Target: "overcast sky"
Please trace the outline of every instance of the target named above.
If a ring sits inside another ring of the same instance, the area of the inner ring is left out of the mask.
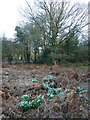
[[[11,38],[15,37],[13,36],[15,27],[18,23],[20,20],[20,15],[18,11],[20,7],[24,8],[25,6],[25,0],[0,0],[0,37],[4,32],[6,35],[6,37]],[[72,0],[70,0],[75,2],[76,1],[82,2],[87,4],[89,0]],[[29,0],[31,3],[32,5],[32,1],[34,0]]]

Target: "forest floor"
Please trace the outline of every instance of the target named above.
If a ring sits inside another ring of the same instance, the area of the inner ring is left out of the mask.
[[[87,99],[88,93],[88,83],[87,78],[89,78],[88,73],[88,67],[80,67],[76,68],[72,67],[61,67],[57,65],[53,66],[41,65],[40,66],[36,65],[3,65],[2,72],[2,88],[0,91],[0,96],[2,96],[2,114],[3,118],[30,118],[57,118],[61,119],[66,118],[88,118],[88,103]],[[47,97],[47,92],[46,90],[42,88],[43,80],[43,78],[47,77],[48,78],[49,76],[53,76],[57,78],[54,80],[55,84],[54,88],[61,88],[63,92],[67,89],[70,84],[72,87],[69,92],[71,93],[69,94],[65,93],[65,95],[62,102],[60,101],[60,97],[58,94],[56,95],[52,98]],[[24,112],[20,109],[19,104],[21,101],[21,97],[24,95],[31,95],[32,99],[35,99],[36,95],[41,95],[39,94],[44,95],[44,100],[37,109],[31,109],[28,111]],[[80,93],[77,90],[77,86],[78,87],[82,88],[84,92]],[[38,81],[34,83],[33,84],[32,79],[36,79]],[[74,89],[76,92],[76,94],[72,93]],[[9,74],[4,74],[7,72]],[[79,96],[82,95],[83,97]]]

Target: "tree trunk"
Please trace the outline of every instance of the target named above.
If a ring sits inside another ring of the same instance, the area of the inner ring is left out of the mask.
[[[10,65],[12,63],[10,62],[14,59],[13,58],[11,54],[8,56],[8,61]]]
[[[24,59],[26,63],[26,53],[24,51]]]
[[[27,61],[29,64],[30,60],[30,52],[28,52],[27,55]]]
[[[37,53],[35,50],[34,57],[34,61],[36,62],[37,61],[36,57],[36,53]]]

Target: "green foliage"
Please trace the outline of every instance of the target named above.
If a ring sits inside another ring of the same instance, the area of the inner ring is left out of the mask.
[[[60,95],[65,96],[65,93],[61,91],[59,94]]]
[[[50,87],[54,87],[55,85],[55,83],[53,81],[51,84],[50,82]]]
[[[38,58],[38,63],[43,64],[53,64],[53,60],[51,56],[51,52],[50,48],[46,47],[43,51],[42,53]]]
[[[47,79],[43,82],[47,82],[46,84],[44,83],[42,85],[43,88],[48,91],[47,96],[49,98],[53,99],[54,95],[60,93],[61,92],[61,88],[54,88],[55,84],[56,83],[52,80],[55,80],[57,78],[53,76],[49,76],[48,79],[48,81],[46,81]]]
[[[5,72],[5,75],[9,75],[9,73],[7,72]]]
[[[45,82],[42,84],[43,88],[47,91],[47,94],[46,94],[48,98],[53,99],[55,95],[58,95],[59,101],[60,103],[64,102],[64,101],[66,97],[66,95],[69,96],[71,96],[71,90],[74,94],[75,95],[80,95],[78,96],[82,99],[84,99],[83,93],[87,92],[87,91],[79,87],[77,87],[77,90],[73,89],[73,88],[72,84],[67,85],[67,89],[63,90],[60,88],[54,88],[55,84],[53,80],[54,80],[57,78],[53,76],[49,76],[48,79],[50,80],[47,81],[42,81]],[[46,82],[46,85],[45,83]]]
[[[30,96],[28,95],[24,95],[21,97],[23,100],[24,101],[29,101],[30,100]]]
[[[2,38],[2,56],[3,60],[5,58],[7,58],[7,60],[9,63],[13,60],[14,50],[16,50],[12,48],[14,48],[14,44],[10,41],[8,41],[5,39],[3,40]]]
[[[64,90],[60,88],[54,88],[55,83],[54,83],[53,79],[54,80],[57,78],[53,76],[49,76],[48,78],[51,79],[47,81],[47,78],[46,78],[42,78],[46,80],[42,82],[44,82],[42,85],[45,90],[47,90],[47,94],[46,94],[48,98],[53,99],[55,95],[58,95],[58,102],[63,103],[66,97],[66,95],[69,96],[71,96],[71,91],[75,93],[73,94],[76,95],[80,97],[82,101],[83,100],[88,98],[85,98],[83,94],[86,92],[87,92],[87,91],[79,87],[77,87],[77,90],[73,89],[73,88],[72,84],[71,84],[66,87],[68,88]],[[19,104],[21,110],[24,112],[31,109],[32,108],[33,108],[37,109],[44,100],[44,96],[39,95],[41,96],[36,96],[36,99],[31,101],[30,98],[32,96],[28,95],[24,95],[20,98],[22,98],[22,100]],[[46,81],[46,85],[45,83]]]
[[[68,87],[70,89],[72,89],[73,85],[72,87],[72,84],[69,84]]]
[[[82,99],[84,99],[84,96],[81,94],[79,94],[79,97]]]
[[[67,93],[71,91],[69,89],[65,89],[66,94]]]
[[[53,94],[54,96],[54,88],[49,88],[48,92],[49,94]]]
[[[37,109],[39,106],[43,101],[43,96],[37,96],[37,100],[32,100],[30,104],[31,104],[31,107]]]
[[[44,96],[39,95],[41,96],[36,96],[36,100],[29,101],[31,100],[29,98],[31,97],[27,95],[23,95],[22,98],[23,98],[23,102],[22,100],[19,104],[21,110],[23,110],[23,112],[30,110],[30,108],[35,108],[36,110],[43,101],[44,99]]]
[[[87,78],[87,81],[90,81],[90,78]]]
[[[38,81],[35,79],[32,80],[33,83]]]
[[[79,87],[77,87],[77,92],[79,92],[83,91],[83,89]]]
[[[42,95],[38,96],[35,97],[37,97],[37,101],[38,103],[42,103],[44,100],[44,96],[40,96]]]
[[[57,94],[61,92],[61,88],[55,88],[57,89],[53,89],[55,90],[55,94]]]
[[[54,95],[49,93],[47,93],[47,97],[53,99]]]
[[[24,111],[22,112],[24,112],[30,109],[31,108],[31,104],[27,101],[23,101],[19,103],[20,109]]]
[[[52,81],[54,78],[53,76],[49,76],[48,81]]]
[[[42,87],[46,90],[48,90],[50,86],[48,84],[44,84],[43,82]]]
[[[46,76],[44,79],[43,77],[43,82],[46,82],[47,80]]]

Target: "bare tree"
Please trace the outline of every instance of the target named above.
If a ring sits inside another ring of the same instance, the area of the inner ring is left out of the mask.
[[[27,17],[30,23],[31,22],[35,22],[38,26],[43,32],[43,36],[45,40],[45,44],[48,44],[54,46],[58,43],[60,44],[64,41],[66,40],[67,36],[69,36],[72,31],[76,34],[81,32],[80,31],[88,24],[87,21],[87,8],[83,8],[81,5],[77,4],[71,4],[70,2],[66,2],[63,0],[60,3],[58,0],[54,2],[51,0],[38,0],[35,2],[35,6],[36,10],[35,10],[31,7],[29,2],[27,1],[26,0],[28,10],[25,13],[25,17]],[[57,40],[58,36],[60,38],[58,42]],[[74,35],[73,33],[72,36]]]

